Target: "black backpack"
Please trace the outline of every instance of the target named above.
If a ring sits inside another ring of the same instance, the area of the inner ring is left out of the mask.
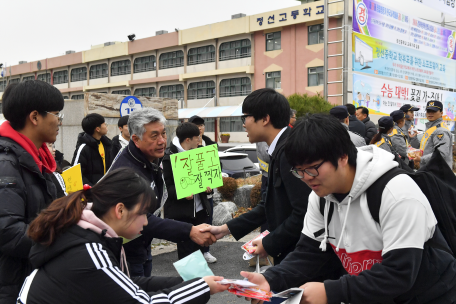
[[[446,251],[456,257],[456,177],[437,149],[435,151],[428,164],[416,172],[412,173],[399,168],[394,168],[387,172],[370,186],[366,191],[369,210],[373,219],[379,224],[379,213],[383,191],[386,185],[391,179],[400,174],[406,174],[411,177],[420,188],[427,198],[438,222],[436,231],[434,236],[441,232],[447,244],[436,241],[434,237],[426,242],[429,246]],[[320,198],[320,211],[323,215],[326,202],[324,198]],[[333,203],[331,204],[327,220],[329,225],[334,209]],[[325,230],[315,233],[316,236],[321,235]]]

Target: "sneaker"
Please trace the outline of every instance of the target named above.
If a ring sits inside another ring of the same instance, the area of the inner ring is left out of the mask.
[[[218,260],[208,252],[204,253],[203,255],[207,263],[214,263]]]

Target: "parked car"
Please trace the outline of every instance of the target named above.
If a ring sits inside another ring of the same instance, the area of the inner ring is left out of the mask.
[[[256,175],[260,174],[260,170],[257,167],[249,158],[247,154],[243,153],[236,153],[224,151],[223,152],[219,151],[219,156],[222,167],[222,175],[226,177],[239,178],[245,178]]]
[[[247,154],[249,159],[256,165],[259,170],[259,165],[257,156],[257,152],[256,145],[254,144],[244,144],[246,145],[242,145],[227,149],[226,152],[230,152],[241,153]]]

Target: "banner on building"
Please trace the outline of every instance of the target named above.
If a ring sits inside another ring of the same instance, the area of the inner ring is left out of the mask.
[[[455,32],[449,29],[441,27],[430,22],[411,16],[373,0],[354,0],[353,17],[353,31],[385,41],[401,45],[430,54],[446,58],[455,59]]]
[[[353,33],[353,43],[352,47],[353,57],[353,71],[388,77],[424,84],[448,88],[456,88],[456,61],[436,56],[429,56],[428,54],[374,38],[355,33]]]
[[[422,4],[429,7],[433,8],[446,14],[449,14],[456,17],[456,6],[455,4],[456,0],[414,0],[414,1]]]
[[[395,110],[397,110],[405,104],[410,104],[420,109],[415,114],[416,124],[425,122],[426,115],[425,111],[426,103],[431,100],[437,100],[442,102],[444,106],[443,113],[443,119],[449,121],[456,121],[456,92],[452,92],[411,85],[402,83],[392,80],[353,73],[353,103],[356,107],[361,106],[368,108],[370,114],[384,115],[388,115]],[[454,123],[449,125],[454,129]]]

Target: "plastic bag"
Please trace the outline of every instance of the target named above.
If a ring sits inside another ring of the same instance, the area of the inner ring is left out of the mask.
[[[182,259],[174,263],[173,264],[177,271],[184,281],[187,281],[196,278],[207,276],[214,276],[213,272],[212,272],[207,263],[200,250],[198,250],[193,253]]]

